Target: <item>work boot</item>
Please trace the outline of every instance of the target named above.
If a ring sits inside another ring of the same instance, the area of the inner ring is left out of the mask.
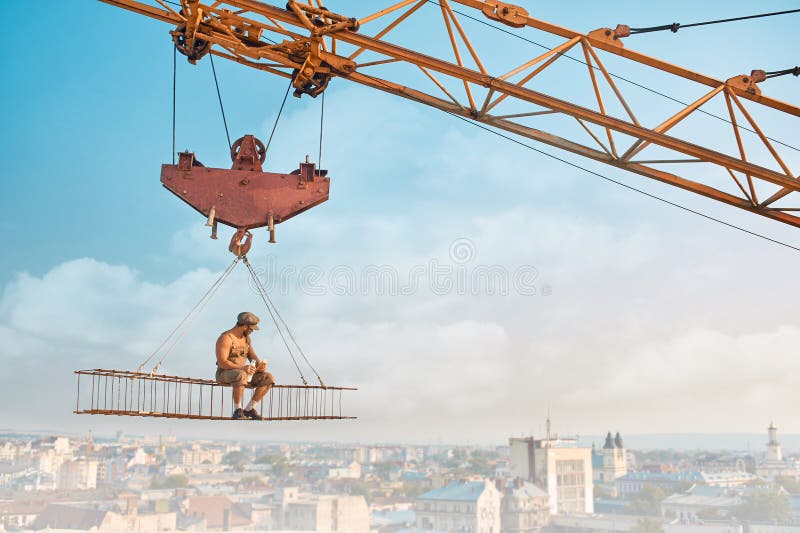
[[[250,419],[255,420],[263,420],[263,417],[253,408],[254,409],[246,410],[242,413]]]
[[[232,418],[233,420],[244,419],[246,416],[246,412],[241,408],[237,408],[233,413]]]

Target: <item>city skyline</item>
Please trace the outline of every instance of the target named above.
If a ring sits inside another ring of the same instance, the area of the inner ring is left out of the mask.
[[[90,434],[99,442],[115,441],[122,434],[125,438],[136,439],[174,438],[181,442],[246,442],[252,444],[282,443],[287,444],[327,444],[363,446],[473,446],[485,448],[504,446],[508,438],[546,438],[546,432],[508,434],[506,438],[495,441],[481,441],[463,442],[440,439],[429,441],[371,441],[315,439],[299,440],[278,439],[255,435],[231,438],[208,436],[199,437],[188,432],[183,434],[171,432],[131,433],[120,429],[97,432],[90,428],[83,432],[54,432],[46,429],[15,430],[0,427],[0,436],[27,435],[49,436],[58,435],[81,439],[85,438]],[[645,451],[669,449],[690,452],[700,451],[719,452],[735,452],[758,453],[767,443],[763,433],[735,433],[641,434],[625,432],[625,440],[628,449]],[[555,432],[554,438],[576,439],[580,445],[602,447],[606,434],[566,434]],[[791,454],[800,452],[800,434],[790,434],[779,432],[779,440],[784,450]]]
[[[761,435],[769,440],[756,453],[631,449],[628,434],[607,432],[602,446],[591,446],[558,434],[550,422],[547,436],[538,439],[509,437],[506,444],[497,446],[243,442],[181,440],[174,437],[125,435],[122,431],[104,440],[90,433],[73,438],[56,435],[6,437],[0,438],[0,523],[6,530],[95,529],[102,531],[145,530],[283,530],[387,533],[399,527],[411,531],[471,531],[475,533],[555,532],[628,531],[637,524],[647,533],[696,531],[701,528],[739,532],[755,527],[766,533],[792,533],[800,524],[800,455],[783,449],[774,423]]]

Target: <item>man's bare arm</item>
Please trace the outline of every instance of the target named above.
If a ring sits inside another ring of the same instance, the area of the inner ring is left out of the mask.
[[[265,360],[260,360],[256,354],[253,348],[250,337],[248,335],[247,340],[249,350],[248,355],[248,359],[254,362],[257,366],[263,363],[265,369],[267,361]]]

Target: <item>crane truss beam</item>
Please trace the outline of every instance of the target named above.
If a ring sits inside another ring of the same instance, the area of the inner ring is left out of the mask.
[[[745,104],[747,100],[788,115],[800,118],[800,108],[762,95],[752,79],[740,75],[723,82],[624,48],[611,30],[603,29],[584,35],[517,12],[512,25],[530,27],[567,39],[558,46],[503,73],[491,74],[448,0],[438,2],[452,57],[442,58],[388,42],[385,37],[415,18],[427,0],[403,0],[355,21],[312,5],[290,1],[286,10],[255,0],[219,1],[207,6],[196,0],[183,0],[181,12],[158,0],[159,7],[132,0],[100,0],[171,24],[183,31],[184,44],[199,40],[212,44],[211,53],[266,72],[294,79],[296,93],[318,94],[332,77],[339,77],[473,120],[702,195],[765,217],[800,227],[798,208],[789,202],[800,199],[800,180]],[[613,54],[711,88],[652,128],[642,125],[604,64],[598,51]],[[581,105],[527,86],[568,52],[580,47],[594,99],[592,105]],[[713,101],[724,99],[736,153],[709,148],[683,136],[667,134]],[[528,123],[543,114],[576,119],[581,129],[569,138],[552,134]],[[496,14],[505,4],[490,0],[453,0],[501,21]],[[742,138],[742,126],[748,129],[769,158],[749,156],[754,149]],[[657,153],[639,161],[633,158],[645,151]],[[355,60],[368,53],[373,59],[359,63]],[[682,162],[680,176],[670,165]],[[618,116],[610,110],[612,105],[625,111]],[[410,76],[408,66],[423,76]],[[371,37],[365,26],[376,28]],[[277,43],[267,35],[285,39]]]

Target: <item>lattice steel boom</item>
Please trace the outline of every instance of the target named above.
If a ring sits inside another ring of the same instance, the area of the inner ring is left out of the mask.
[[[319,95],[333,78],[339,77],[423,104],[639,174],[800,228],[800,201],[800,181],[790,166],[791,160],[759,125],[752,109],[755,105],[775,110],[788,120],[800,117],[799,107],[761,95],[758,75],[740,75],[721,81],[625,48],[622,42],[625,30],[601,28],[585,35],[532,17],[521,7],[492,0],[403,0],[358,18],[337,14],[320,6],[289,1],[285,9],[254,0],[217,1],[207,5],[195,0],[182,0],[180,10],[161,0],[148,4],[130,0],[100,0],[173,25],[172,36],[180,51],[194,63],[209,53],[279,76],[292,78],[296,95]],[[703,89],[701,97],[662,118],[656,127],[644,127],[607,68],[600,52],[653,68]],[[514,28],[531,28],[564,39],[562,43],[537,56],[498,71],[486,67],[486,58],[496,60],[500,50],[482,57],[450,1],[476,10],[475,15]],[[573,104],[567,96],[556,96],[531,87],[551,66],[571,50],[580,50],[593,95],[592,105]],[[420,43],[413,40],[408,47],[389,42],[387,36],[421,15],[422,8],[434,9],[449,43],[446,59],[411,49]],[[689,131],[680,136],[667,133],[715,99],[724,103],[729,149],[707,147]],[[547,115],[568,117],[579,125],[569,136],[554,135],[535,122]],[[768,157],[752,155],[756,149]]]

